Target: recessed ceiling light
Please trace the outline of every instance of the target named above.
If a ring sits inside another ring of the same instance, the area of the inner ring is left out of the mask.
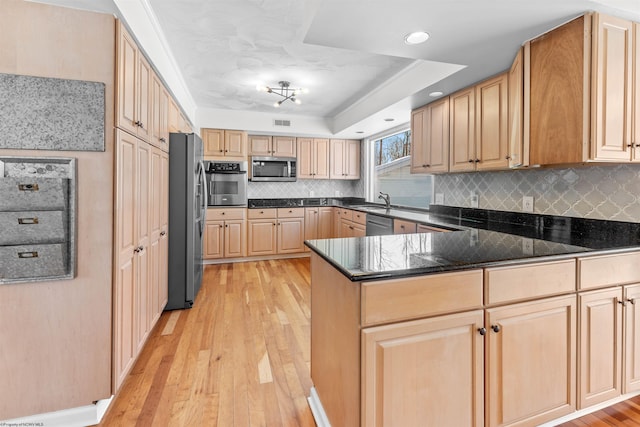
[[[357,134],[362,134],[365,132],[363,131],[356,131]]]
[[[413,32],[406,35],[405,35],[404,39],[405,43],[409,45],[413,45],[422,43],[426,42],[429,38],[430,36],[427,32],[421,31],[416,31],[418,32]]]
[[[443,92],[439,91],[436,91],[429,93],[430,98],[431,97],[435,97],[442,96],[443,94]]]
[[[394,118],[385,118],[384,121],[389,122],[391,122],[395,120]]]

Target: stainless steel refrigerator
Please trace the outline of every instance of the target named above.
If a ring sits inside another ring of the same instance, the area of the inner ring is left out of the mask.
[[[206,176],[203,161],[203,142],[197,134],[170,133],[169,150],[169,215],[168,302],[165,310],[191,308],[201,287],[203,271],[203,236],[206,216],[207,200]]]

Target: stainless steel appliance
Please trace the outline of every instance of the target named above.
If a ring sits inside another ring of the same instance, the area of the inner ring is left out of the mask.
[[[297,159],[293,157],[278,157],[252,156],[251,161],[250,180],[259,182],[262,181],[296,181],[297,177],[296,171],[297,163]]]
[[[205,163],[207,180],[209,191],[209,206],[247,206],[247,161],[211,161]]]
[[[168,266],[168,302],[165,310],[191,308],[201,286],[203,271],[203,237],[207,205],[207,184],[203,159],[203,144],[199,136],[195,134],[170,133],[169,180],[169,243]]]
[[[366,236],[384,235],[388,235],[393,234],[393,219],[391,218],[376,215],[367,213],[366,218]]]

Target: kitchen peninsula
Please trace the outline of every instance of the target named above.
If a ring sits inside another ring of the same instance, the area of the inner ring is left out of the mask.
[[[314,384],[309,401],[320,426],[325,415],[332,426],[433,425],[538,425],[638,390],[640,350],[636,344],[638,311],[634,300],[640,296],[640,255],[637,231],[630,242],[605,244],[597,231],[592,232],[594,247],[589,247],[590,233],[582,233],[581,246],[564,243],[562,238],[546,240],[465,226],[461,231],[306,241],[311,253],[311,376]]]

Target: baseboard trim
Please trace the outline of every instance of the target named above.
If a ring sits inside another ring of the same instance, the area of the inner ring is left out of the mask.
[[[314,386],[310,391],[310,395],[307,399],[312,412],[312,414],[316,423],[317,427],[331,427],[330,423],[325,412],[319,397]]]
[[[239,258],[225,258],[205,260],[203,262],[204,265],[212,265],[219,264],[236,263],[243,262],[260,261],[267,260],[284,259],[299,258],[310,257],[310,252],[304,252],[306,253],[285,254],[275,255],[259,256],[255,256]]]
[[[600,410],[639,395],[640,395],[640,392],[632,392],[607,401],[599,404],[595,405],[589,407],[572,413],[544,424],[539,425],[538,427],[553,427],[558,425],[581,417]]]
[[[27,426],[29,425],[45,427],[84,427],[99,424],[101,421],[113,398],[113,395],[110,398],[97,401],[95,404],[46,413],[8,420],[0,421],[0,425],[22,425]]]

